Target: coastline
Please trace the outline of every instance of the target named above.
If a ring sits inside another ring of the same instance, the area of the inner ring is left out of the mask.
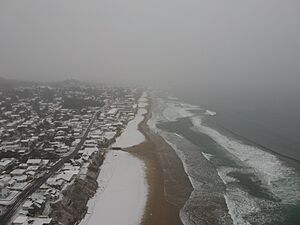
[[[100,222],[104,225],[113,225],[118,224],[129,225],[140,224],[143,216],[148,194],[148,186],[145,173],[145,166],[144,161],[134,156],[125,150],[128,147],[140,144],[144,142],[145,138],[142,133],[138,130],[138,126],[144,119],[147,112],[144,107],[140,107],[137,112],[135,118],[128,123],[124,131],[117,137],[112,145],[114,148],[106,150],[104,162],[100,169],[101,171],[97,178],[98,188],[96,194],[89,201],[87,207],[88,208],[87,213],[79,225],[96,225]]]
[[[120,224],[129,225],[183,225],[180,216],[181,210],[188,199],[193,189],[182,163],[173,148],[160,136],[151,131],[147,124],[152,114],[152,103],[150,97],[148,104],[144,104],[140,109],[143,117],[131,122],[135,125],[123,132],[113,145],[121,147],[124,150],[109,150],[105,155],[104,162],[100,169],[101,170],[97,180],[99,186],[96,194],[89,201],[87,205],[87,214],[79,224],[82,225],[92,225],[100,223],[106,225]]]
[[[138,126],[138,130],[145,136],[145,141],[139,145],[133,146],[127,149],[128,152],[142,160],[145,164],[146,177],[148,184],[148,194],[143,218],[140,225],[152,225],[156,224],[165,225],[181,225],[183,224],[180,217],[180,211],[189,197],[193,189],[189,179],[185,171],[181,161],[172,147],[160,136],[152,132],[148,126],[147,123],[151,116],[151,110],[152,104],[150,102],[147,108],[148,111],[143,120]]]
[[[96,225],[100,222],[104,225],[113,225],[117,224],[130,225],[140,224],[143,216],[148,194],[148,184],[146,178],[144,161],[136,157],[124,149],[126,149],[144,142],[146,137],[138,130],[138,126],[144,119],[148,111],[145,108],[147,104],[145,103],[138,108],[135,118],[129,122],[121,134],[122,135],[116,137],[115,141],[111,144],[112,148],[107,149],[105,155],[105,159],[101,168],[101,172],[97,178],[98,188],[96,194],[89,201],[87,205],[87,212],[84,218],[80,221],[80,225]],[[144,101],[142,96],[138,101],[140,103]],[[142,95],[145,96],[146,92]]]
[[[99,186],[97,192],[93,198],[89,200],[87,213],[83,220],[80,223],[80,225],[95,225],[100,223],[104,225],[110,225],[119,224],[128,225],[139,224],[142,217],[147,195],[147,188],[144,171],[144,163],[127,152],[116,150],[112,150],[107,153],[98,178],[97,179]]]

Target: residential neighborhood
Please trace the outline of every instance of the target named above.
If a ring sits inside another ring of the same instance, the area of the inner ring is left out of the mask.
[[[76,83],[68,86],[59,87],[43,86],[20,87],[7,91],[0,92],[0,197],[0,224],[25,225],[35,225],[58,224],[56,219],[58,215],[54,208],[60,204],[64,204],[65,198],[65,191],[72,189],[75,184],[90,178],[93,171],[97,174],[105,152],[120,134],[130,120],[134,118],[137,111],[139,90],[113,87],[97,87]]]

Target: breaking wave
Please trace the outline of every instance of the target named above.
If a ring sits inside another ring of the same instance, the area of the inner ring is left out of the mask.
[[[196,201],[206,201],[205,198],[214,199],[221,206],[219,194],[222,195],[229,214],[232,220],[234,225],[267,224],[272,224],[276,214],[280,215],[279,211],[287,205],[300,204],[300,176],[298,171],[288,165],[276,156],[257,147],[243,143],[242,141],[225,135],[217,130],[206,125],[202,124],[202,117],[216,115],[216,112],[209,113],[198,106],[183,103],[173,100],[158,99],[156,111],[148,122],[150,129],[163,137],[175,151],[183,163],[186,172],[194,188],[194,190],[186,204],[181,211],[181,219],[185,225],[196,224],[202,219],[198,217],[199,211],[195,210],[198,206]],[[192,124],[191,130],[208,136],[223,149],[225,156],[229,154],[236,163],[235,166],[220,162],[219,156],[209,152],[199,151],[200,146],[197,148],[186,139],[183,135],[173,132],[168,132],[157,127],[157,123],[174,122],[181,118],[189,118]],[[220,218],[216,224],[228,224],[225,219]],[[225,188],[223,192],[222,185],[213,178],[216,174]],[[213,182],[210,189],[209,182]],[[206,195],[211,192],[210,198]],[[220,217],[225,217],[221,212]]]

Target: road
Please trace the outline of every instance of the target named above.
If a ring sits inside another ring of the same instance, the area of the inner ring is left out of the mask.
[[[90,123],[80,141],[77,145],[72,153],[66,156],[61,159],[43,176],[33,181],[23,192],[18,195],[18,197],[14,203],[8,206],[7,211],[1,216],[0,217],[0,225],[7,225],[15,214],[17,210],[24,201],[41,186],[53,175],[60,169],[61,169],[64,164],[64,163],[73,158],[74,158],[83,145],[98,115],[99,115],[100,111],[97,111],[94,115]]]

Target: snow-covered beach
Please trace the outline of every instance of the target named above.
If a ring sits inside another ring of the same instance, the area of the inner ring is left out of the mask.
[[[147,114],[147,110],[146,108],[148,105],[147,93],[143,93],[142,97],[138,100],[138,110],[136,115],[134,119],[129,122],[126,127],[122,134],[117,138],[115,144],[114,142],[113,147],[117,147],[126,148],[131,147],[135,145],[137,145],[145,141],[145,138],[143,134],[138,130],[138,126],[144,119],[145,114]]]
[[[145,165],[142,160],[125,151],[112,150],[108,150],[97,181],[98,181],[99,187],[96,194],[88,203],[88,211],[85,217],[81,222],[80,225],[114,225],[118,224],[127,225],[139,225],[143,217],[148,193],[148,188],[145,171]],[[147,112],[146,107],[148,105],[145,92],[139,101],[139,109],[134,119],[130,121],[120,137],[118,137],[114,145],[116,147],[127,148],[138,145],[146,140],[144,136],[139,130],[138,125],[144,120],[144,116]]]
[[[147,110],[143,108],[139,108],[137,113],[134,119],[130,121],[125,129],[121,135],[117,138],[115,144],[114,142],[113,147],[116,147],[127,148],[141,143],[146,140],[145,139],[144,135],[138,130],[138,125],[143,121],[144,117],[144,116],[147,112]]]
[[[106,156],[106,158],[101,168],[100,174],[97,180],[99,184],[98,190],[95,196],[88,203],[88,211],[84,219],[80,224],[83,225],[113,225],[117,224],[128,225],[135,225],[139,224],[143,216],[147,197],[147,186],[144,169],[144,163],[129,153],[121,151],[109,151]]]

